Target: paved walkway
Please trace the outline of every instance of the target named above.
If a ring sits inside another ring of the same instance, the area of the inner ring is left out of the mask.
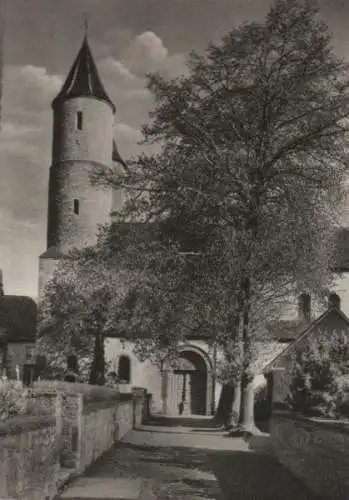
[[[232,438],[212,427],[207,419],[192,421],[181,420],[173,421],[161,419],[128,434],[126,438],[103,456],[89,469],[84,477],[74,481],[61,496],[61,500],[154,500],[315,500],[290,473],[263,451],[250,449],[249,444],[241,437]]]

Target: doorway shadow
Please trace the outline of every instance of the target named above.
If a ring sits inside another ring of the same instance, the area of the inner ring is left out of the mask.
[[[197,416],[189,417],[170,417],[154,416],[147,421],[146,426],[172,427],[184,427],[202,429],[200,428],[216,429],[220,427],[220,424],[216,422],[213,417],[195,417]]]

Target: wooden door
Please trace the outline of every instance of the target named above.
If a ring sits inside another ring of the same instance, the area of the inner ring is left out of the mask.
[[[179,412],[180,404],[182,400],[183,384],[183,374],[177,373],[169,372],[168,377],[167,405],[167,414],[170,416],[178,416]]]

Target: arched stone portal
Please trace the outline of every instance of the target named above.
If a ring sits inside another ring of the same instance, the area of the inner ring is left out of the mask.
[[[175,368],[168,370],[164,373],[165,385],[165,413],[172,416],[185,415],[209,415],[211,410],[212,390],[212,374],[211,363],[207,355],[199,348],[192,346],[186,346],[181,349]]]

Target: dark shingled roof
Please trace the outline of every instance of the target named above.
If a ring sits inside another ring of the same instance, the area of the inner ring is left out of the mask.
[[[105,102],[110,105],[115,114],[115,106],[107,94],[102,83],[88,43],[87,37],[85,36],[80,50],[73,64],[66,80],[61,90],[52,103],[53,108],[62,101],[77,97],[92,97]]]
[[[325,312],[306,326],[305,326],[303,322],[303,331],[298,330],[297,335],[294,340],[285,344],[285,349],[281,351],[278,355],[265,366],[263,370],[265,372],[269,371],[273,369],[277,366],[277,361],[284,355],[292,349],[296,344],[322,325],[324,325],[324,322],[334,315],[338,315],[347,327],[349,326],[349,318],[340,310],[336,308],[332,308],[325,311]],[[333,327],[333,332],[335,329]]]
[[[7,295],[0,301],[0,327],[3,327],[7,332],[7,342],[35,342],[36,337],[37,317],[37,306],[34,300],[29,297],[12,295]]]

